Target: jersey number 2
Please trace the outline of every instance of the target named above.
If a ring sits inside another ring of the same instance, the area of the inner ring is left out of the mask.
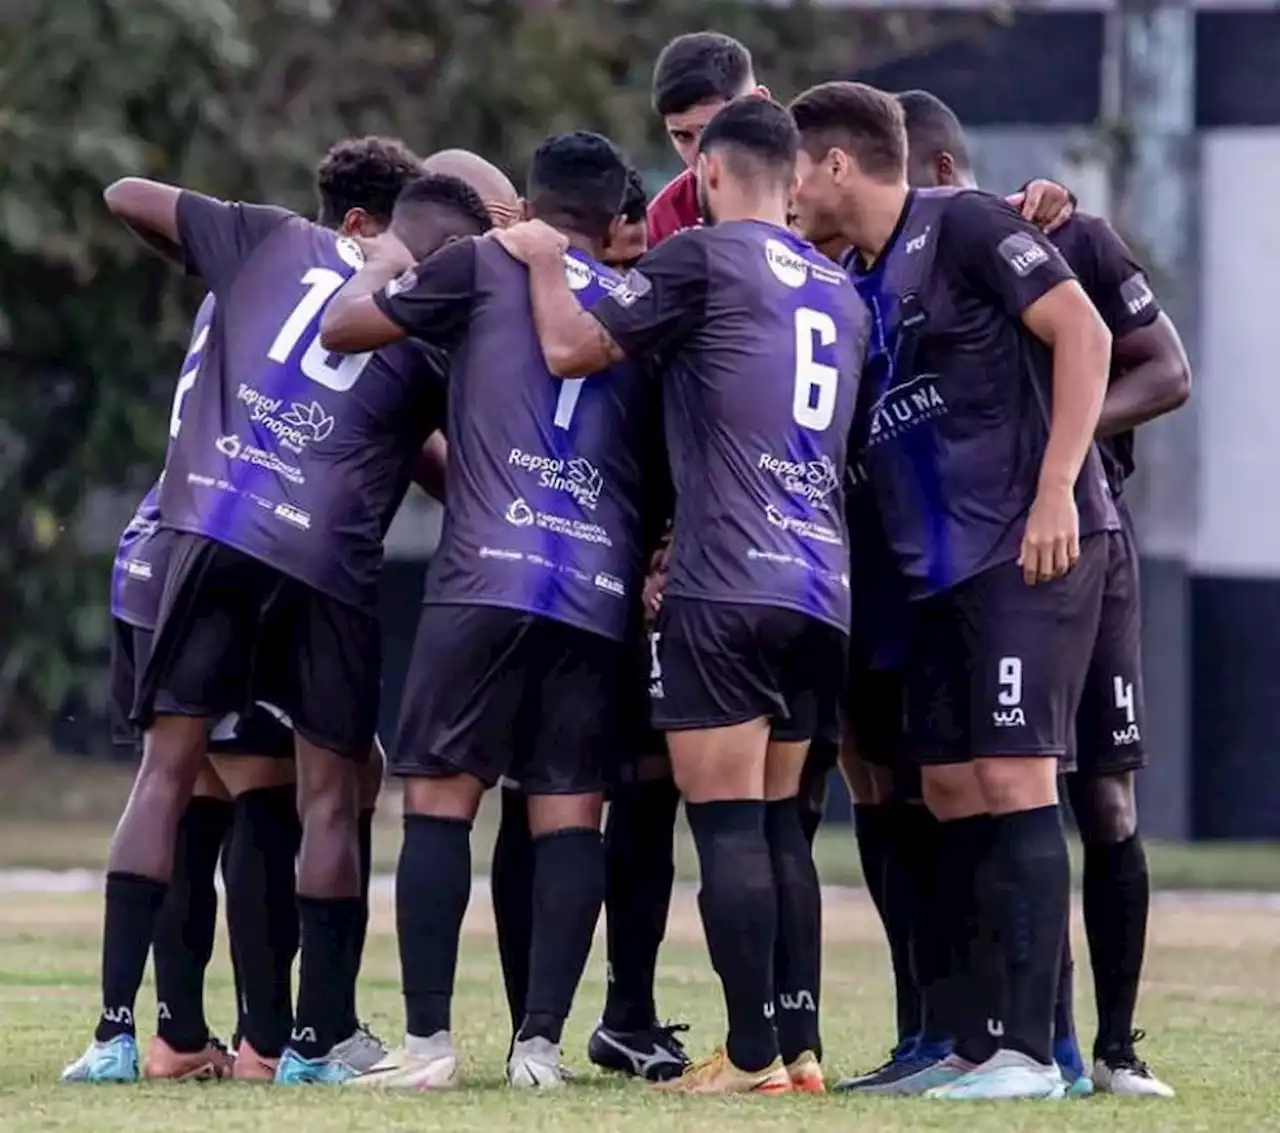
[[[795,422],[806,429],[822,432],[831,425],[836,407],[839,373],[835,367],[815,361],[815,345],[829,347],[835,344],[837,336],[835,321],[828,313],[800,306],[795,312],[795,368],[792,412]]]
[[[334,365],[331,361],[332,355],[322,345],[314,324],[327,302],[344,285],[345,279],[338,271],[316,266],[304,274],[301,281],[307,290],[284,322],[267,352],[268,357],[272,362],[286,363],[294,349],[305,334],[312,332],[308,346],[299,363],[300,370],[307,378],[335,392],[344,393],[353,387],[372,356],[372,352],[337,356],[341,359]]]

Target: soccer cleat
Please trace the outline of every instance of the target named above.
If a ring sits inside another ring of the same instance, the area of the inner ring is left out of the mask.
[[[286,1048],[278,1063],[274,1080],[277,1085],[327,1084],[339,1085],[377,1065],[387,1054],[385,1045],[362,1024],[351,1036],[336,1045],[326,1054],[314,1059],[305,1058],[292,1048]]]
[[[507,1068],[507,1079],[510,1086],[516,1089],[560,1089],[566,1084],[566,1076],[561,1063],[561,1053],[558,1045],[545,1038],[536,1036],[529,1039],[513,1041]]]
[[[424,1091],[451,1088],[458,1084],[458,1059],[451,1034],[446,1030],[426,1038],[407,1035],[403,1049],[390,1052],[371,1068],[345,1081],[346,1086]]]
[[[1044,1065],[1020,1052],[1002,1049],[989,1059],[949,1084],[928,1090],[925,1096],[942,1100],[994,1100],[1027,1099],[1057,1100],[1065,1097],[1066,1085],[1056,1064]]]
[[[641,1031],[623,1031],[607,1028],[601,1023],[594,1031],[588,1045],[588,1058],[595,1065],[604,1070],[642,1078],[651,1082],[659,1082],[678,1077],[691,1063],[678,1035],[689,1030],[686,1024],[654,1025]]]
[[[147,1053],[142,1073],[144,1078],[152,1080],[191,1081],[208,1081],[232,1077],[234,1060],[223,1044],[215,1036],[210,1036],[202,1049],[195,1052],[179,1052],[164,1040],[157,1036],[152,1041]]]
[[[1066,1035],[1054,1041],[1053,1056],[1067,1085],[1067,1098],[1082,1098],[1092,1096],[1094,1089],[1093,1084],[1086,1072],[1075,1035]]]
[[[709,1095],[753,1094],[774,1095],[793,1092],[792,1082],[780,1059],[776,1059],[764,1069],[754,1072],[741,1071],[731,1063],[724,1048],[718,1048],[711,1057],[689,1066],[679,1078],[653,1084],[651,1088],[657,1091]]]
[[[274,1080],[280,1059],[266,1056],[257,1052],[247,1040],[242,1038],[238,1043],[231,1075],[234,1080],[256,1082],[270,1082]]]
[[[81,1056],[62,1070],[61,1081],[67,1083],[123,1084],[136,1082],[139,1077],[139,1058],[136,1040],[133,1035],[121,1034],[106,1042],[93,1041]]]
[[[1093,1073],[1094,1083],[1098,1091],[1120,1097],[1154,1097],[1170,1099],[1176,1096],[1174,1089],[1154,1076],[1147,1065],[1135,1055],[1134,1045],[1145,1037],[1145,1032],[1138,1030],[1133,1032],[1128,1043],[1114,1052],[1110,1052],[1095,1061]]]
[[[805,1051],[785,1067],[793,1091],[802,1093],[815,1094],[825,1094],[825,1080],[820,1061],[812,1051]]]
[[[876,1096],[919,1096],[931,1089],[948,1084],[974,1068],[974,1064],[952,1053],[950,1043],[925,1043],[921,1042],[905,1049],[899,1048],[894,1057],[874,1072],[855,1078],[841,1079],[834,1088],[838,1092],[850,1092]]]

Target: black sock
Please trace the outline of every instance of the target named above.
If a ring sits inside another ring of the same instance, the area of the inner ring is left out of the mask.
[[[350,998],[346,1011],[347,1021],[350,1025],[349,1033],[353,1033],[359,1023],[356,995],[359,974],[362,965],[370,912],[369,898],[372,869],[374,807],[360,811],[358,819],[358,844],[362,914],[353,943],[353,952],[349,962],[350,972],[348,983]]]
[[[777,895],[768,843],[764,833],[764,803],[757,801],[739,800],[686,805],[686,811],[698,852],[701,882],[699,904],[712,965],[721,980],[728,1017],[728,1055],[734,1066],[750,1073],[765,1068],[779,1056],[776,1030],[773,1023],[773,960],[777,927]]]
[[[621,788],[611,802],[605,830],[605,896],[608,967],[607,993],[602,1025],[616,1031],[641,1031],[658,1023],[654,992],[657,957],[666,928],[674,879],[674,835],[680,795],[672,780],[665,779]]]
[[[362,914],[359,898],[318,898],[298,895],[297,902],[301,933],[301,957],[296,1018],[290,1044],[299,1055],[308,1059],[322,1056],[338,1043],[350,1037],[347,1018],[349,993],[346,978]]]
[[[946,976],[930,988],[930,997],[955,1040],[957,1054],[976,1064],[986,1060],[997,1049],[990,1023],[999,1020],[1001,989],[997,959],[992,950],[993,936],[982,923],[983,891],[988,881],[992,839],[992,819],[986,814],[938,823],[939,866],[939,917],[949,943]]]
[[[153,950],[159,1037],[176,1051],[190,1054],[204,1048],[210,1037],[203,1009],[205,973],[212,956],[217,920],[218,900],[214,882],[219,855],[231,820],[231,803],[225,800],[193,796],[178,825],[173,874],[156,922]]]
[[[922,1003],[914,971],[911,951],[912,923],[916,903],[915,888],[917,879],[912,870],[918,847],[913,844],[915,830],[912,811],[920,809],[893,801],[886,807],[888,834],[884,860],[882,915],[889,946],[895,990],[897,1036],[900,1042],[921,1033]]]
[[[167,883],[127,873],[109,872],[106,877],[101,979],[102,1011],[95,1033],[96,1041],[106,1042],[122,1034],[135,1035],[134,1007],[154,935],[156,921],[167,890]]]
[[[533,888],[533,842],[529,831],[527,800],[521,791],[505,788],[501,792],[501,819],[491,865],[491,891],[499,955],[513,1033],[518,1029],[525,1013],[529,981],[529,961],[532,944]]]
[[[775,1022],[780,1056],[788,1065],[806,1050],[821,1059],[822,1049],[819,1026],[821,970],[821,894],[812,852],[803,827],[801,806],[795,798],[765,804],[765,826],[777,895],[777,929],[774,956]]]
[[[526,1013],[519,1032],[519,1039],[541,1037],[558,1044],[575,994],[585,968],[604,898],[605,882],[604,849],[600,832],[592,828],[569,828],[535,838],[532,937]]]
[[[1054,1016],[1053,1037],[1055,1044],[1068,1039],[1074,1040],[1075,1034],[1073,1005],[1074,987],[1074,961],[1071,946],[1070,927],[1064,935]]]
[[[917,1031],[923,1042],[935,1044],[950,1040],[952,1021],[946,1017],[945,996],[937,994],[950,972],[951,956],[948,927],[943,912],[944,905],[939,890],[939,823],[924,805],[917,803],[898,803],[899,813],[898,851],[905,904],[909,923],[909,967],[918,1004]]]
[[[396,919],[408,1035],[423,1038],[451,1029],[450,1011],[456,973],[461,926],[470,895],[471,879],[470,821],[408,814],[404,815],[404,836],[398,863],[396,881]]]
[[[241,1035],[257,1053],[269,1058],[277,1057],[288,1043],[293,1024],[292,967],[299,948],[300,931],[296,890],[296,860],[302,836],[294,786],[253,789],[238,796],[234,803],[234,817],[224,861],[228,926],[238,986]]]
[[[1052,1035],[1063,940],[1068,926],[1070,877],[1067,845],[1058,805],[996,816],[993,820],[993,864],[996,880],[991,916],[999,935],[1007,986],[1001,1046],[1021,1052],[1044,1064],[1052,1063]]]
[[[854,804],[853,809],[855,833],[865,886],[883,923],[885,918],[884,905],[885,862],[888,851],[892,819],[891,806],[887,804]]]
[[[1150,898],[1150,885],[1145,852],[1139,835],[1117,844],[1085,846],[1083,881],[1084,916],[1094,978],[1099,1026],[1093,1054],[1098,1059],[1129,1048],[1144,957]]]

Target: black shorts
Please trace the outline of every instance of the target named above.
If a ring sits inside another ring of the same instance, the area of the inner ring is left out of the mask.
[[[358,762],[369,758],[379,708],[381,633],[376,617],[331,598],[232,547],[182,532],[175,537],[163,593],[152,654],[140,680],[132,717],[143,728],[158,714],[221,718],[233,712],[247,719],[259,698],[277,707],[305,740]]]
[[[145,668],[152,650],[154,633],[118,619],[113,619],[109,682],[110,686],[113,741],[124,746],[141,747],[142,732],[130,721],[137,696],[138,676]],[[291,727],[282,719],[283,711],[266,701],[255,701],[246,717],[233,712],[212,724],[207,750],[210,755],[258,755],[289,759],[294,758],[294,739]]]
[[[1083,538],[1079,562],[1065,577],[1028,587],[1016,562],[1003,563],[965,581],[945,593],[912,603],[905,681],[908,755],[922,764],[949,764],[982,757],[1015,756],[1062,757],[1067,751],[1098,628],[1113,532]]]
[[[847,735],[855,756],[870,764],[890,768],[897,766],[903,759],[905,728],[905,697],[902,671],[895,669],[877,669],[851,663],[849,674],[844,716]]]
[[[846,636],[830,624],[786,608],[667,597],[661,609],[656,630],[656,676],[651,682],[653,725],[663,732],[725,727],[766,716],[771,722],[771,738],[785,743],[811,740],[837,719],[848,647]]]
[[[622,675],[619,700],[621,706],[620,743],[617,757],[611,761],[609,787],[624,786],[637,782],[639,764],[646,759],[667,756],[665,736],[652,726],[650,702],[650,687],[657,669],[655,636],[652,631],[639,632],[624,646]]]
[[[1076,720],[1076,744],[1067,768],[1088,776],[1120,774],[1140,769],[1146,765],[1144,738],[1146,724],[1141,651],[1141,603],[1139,583],[1139,554],[1131,515],[1122,500],[1117,502],[1123,528],[1111,543],[1099,628]]]
[[[444,777],[467,773],[489,787],[508,777],[529,795],[582,794],[604,790],[620,742],[624,645],[610,639],[542,616],[499,607],[434,604],[423,607],[404,691],[396,740],[389,762],[392,773],[408,777]]]

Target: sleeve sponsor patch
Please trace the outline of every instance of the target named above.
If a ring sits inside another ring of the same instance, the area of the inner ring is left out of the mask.
[[[1015,232],[1004,238],[997,247],[997,251],[1018,277],[1024,278],[1038,268],[1049,262],[1049,254],[1033,237],[1023,232]]]
[[[385,295],[390,298],[413,289],[416,285],[418,280],[416,268],[408,268],[401,275],[387,283],[384,290]]]
[[[624,308],[629,308],[637,301],[651,292],[652,285],[648,278],[637,270],[632,269],[623,279],[619,285],[615,287],[610,296],[615,303]]]
[[[1153,303],[1155,298],[1145,276],[1142,272],[1136,272],[1122,283],[1120,287],[1120,294],[1130,315],[1138,315]]]

